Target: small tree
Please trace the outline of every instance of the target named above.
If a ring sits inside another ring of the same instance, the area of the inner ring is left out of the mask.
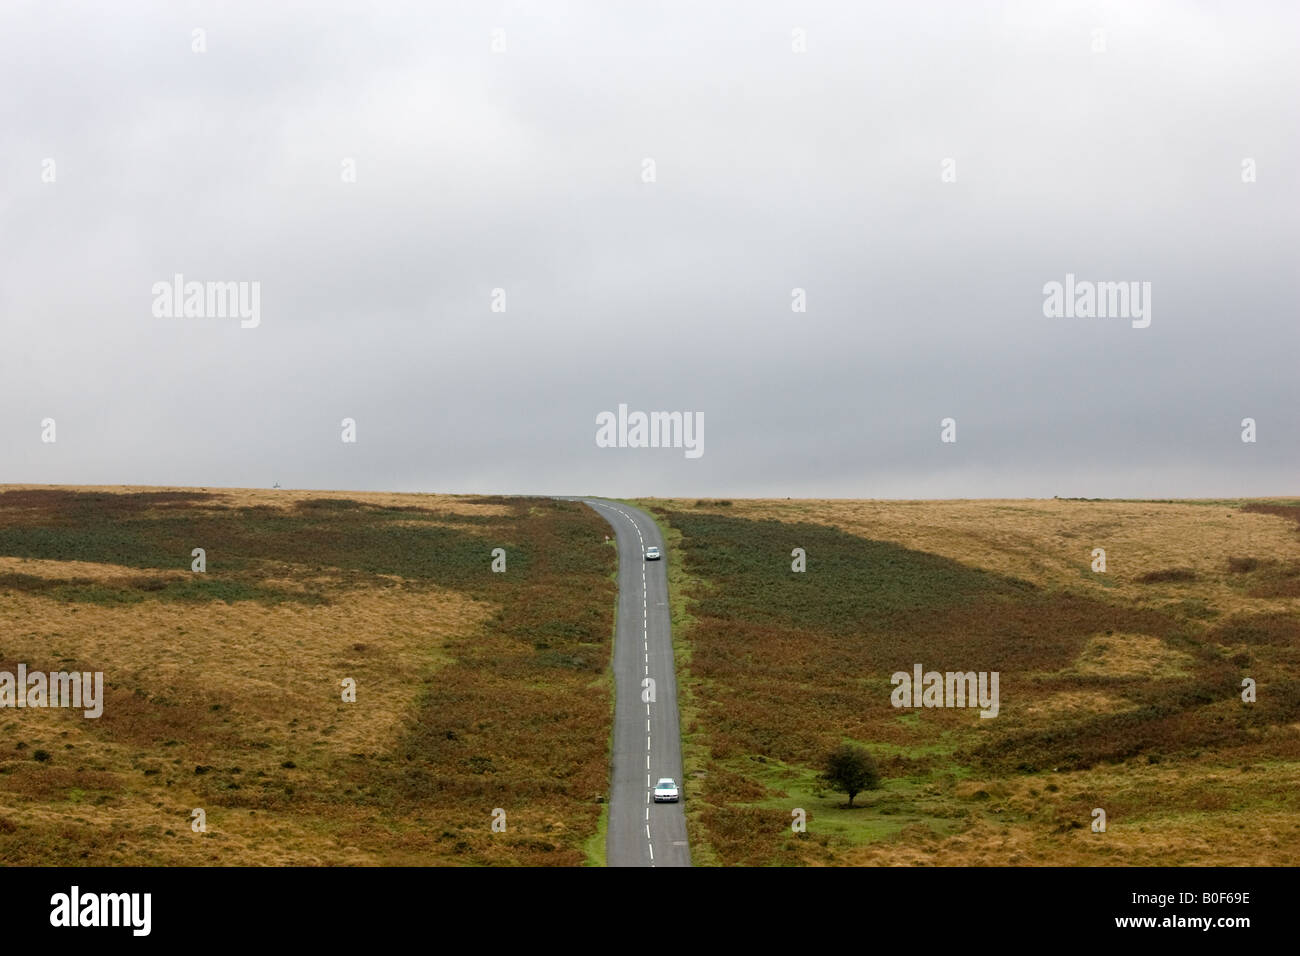
[[[879,770],[873,757],[865,749],[849,744],[841,744],[827,755],[821,777],[831,788],[848,795],[850,809],[856,795],[862,791],[876,789],[879,785]]]

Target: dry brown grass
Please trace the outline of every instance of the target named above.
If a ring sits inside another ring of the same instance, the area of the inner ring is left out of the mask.
[[[0,491],[30,491],[53,490],[82,493],[133,494],[175,493],[185,495],[199,493],[215,495],[219,504],[232,507],[250,507],[265,506],[283,509],[292,507],[302,501],[314,499],[341,501],[355,500],[371,505],[389,507],[420,507],[459,515],[505,517],[513,514],[512,507],[499,498],[486,498],[482,496],[362,491],[271,489],[259,488],[194,488],[175,486],[125,486],[0,484]]]
[[[730,502],[644,501],[672,529],[678,590],[686,599],[675,630],[684,698],[695,702],[686,728],[688,765],[699,792],[687,811],[694,854],[723,863],[1006,865],[1295,864],[1300,849],[1300,509],[1278,504],[1055,501],[910,502],[737,500]],[[993,721],[956,709],[899,711],[889,705],[889,673],[920,661],[929,669],[999,670],[1002,712]],[[847,737],[874,751],[886,782],[854,811],[815,782],[819,755]],[[809,833],[796,839],[788,828],[792,806],[809,811]],[[789,551],[806,546],[808,571],[790,574]],[[1259,703],[1240,701],[1242,677],[1258,680]],[[1094,546],[1107,549],[1107,573],[1090,571]],[[1107,833],[1090,832],[1095,806],[1111,818]]]
[[[744,517],[829,525],[857,535],[947,557],[975,567],[1049,587],[1128,599],[1145,606],[1162,607],[1182,601],[1189,593],[1222,613],[1259,608],[1258,601],[1235,587],[1228,560],[1243,556],[1267,556],[1283,560],[1300,560],[1300,539],[1295,522],[1277,513],[1245,511],[1234,503],[1032,500],[898,501],[735,499],[729,507],[696,509],[693,502],[672,501],[672,507]],[[1140,576],[1173,568],[1188,568],[1199,576],[1193,588],[1178,582],[1141,583]],[[1093,547],[1107,550],[1107,573],[1094,575],[1091,569]],[[1279,608],[1300,609],[1300,599],[1283,597],[1274,602]]]
[[[337,829],[344,820],[303,820],[290,810],[227,808],[194,770],[202,765],[219,769],[227,785],[258,777],[295,778],[296,787],[334,790],[329,768],[353,753],[381,754],[397,747],[415,714],[423,683],[447,662],[447,640],[478,628],[491,607],[445,589],[425,593],[395,588],[375,593],[355,591],[322,608],[267,607],[245,602],[194,607],[158,604],[120,608],[66,606],[26,595],[6,596],[0,604],[6,632],[0,657],[10,666],[21,660],[30,668],[103,670],[108,687],[104,716],[92,721],[66,710],[3,712],[8,747],[0,757],[0,816],[21,823],[32,848],[42,850],[60,829],[123,834],[106,858],[115,864],[380,862],[388,855],[377,847],[352,847],[340,858]],[[190,811],[197,806],[207,809],[209,832],[202,836],[189,831]],[[355,678],[360,689],[355,706],[341,702],[341,678]],[[42,749],[53,755],[49,764],[34,764],[29,755]],[[76,791],[108,799],[97,805],[68,794]],[[162,839],[168,829],[180,836]]]
[[[1294,866],[1300,863],[1300,819],[1294,794],[1300,793],[1300,763],[1293,759],[1258,765],[1196,760],[1173,766],[1133,763],[1053,776],[969,780],[952,789],[951,798],[970,813],[970,826],[954,836],[942,837],[919,830],[845,850],[842,862],[849,865],[1042,866],[1240,866],[1251,865]],[[1093,808],[1106,810],[1106,832],[1092,832]]]
[[[300,523],[312,546],[285,539],[291,551],[312,561],[266,561],[259,552],[231,579],[315,594],[319,604],[157,598],[147,590],[139,602],[125,605],[0,588],[0,669],[104,671],[106,687],[104,715],[95,721],[66,710],[0,710],[0,851],[6,862],[32,864],[282,864],[579,863],[595,829],[607,770],[609,691],[604,675],[613,616],[613,550],[603,544],[603,521],[581,506],[465,497],[214,491],[212,498],[185,499],[194,489],[94,489],[97,505],[55,489],[5,487],[26,493],[0,501],[0,528],[51,526],[70,503],[104,527],[128,527],[141,543],[180,514],[202,520],[224,543],[209,572],[240,557],[240,543],[291,532],[271,521],[280,514]],[[0,559],[0,572],[54,581],[88,581],[126,587],[157,579],[192,578],[188,571],[9,555]],[[348,539],[316,531],[334,526],[394,530],[394,554],[382,560],[410,574],[364,572],[349,566]],[[422,529],[455,525],[446,515],[469,518],[470,524],[434,539],[450,548],[445,563],[411,544]],[[512,571],[488,573],[488,543],[508,546]],[[320,517],[303,518],[303,502],[339,502]],[[491,810],[507,808],[508,832],[490,832]],[[340,683],[345,676],[357,681],[357,703],[344,703]],[[190,831],[192,809],[206,810],[208,833]],[[372,516],[347,504],[402,509],[401,515]]]
[[[1113,633],[1093,636],[1089,641],[1073,665],[1061,671],[1065,675],[1077,674],[1084,677],[1165,679],[1190,676],[1194,666],[1191,656],[1173,649],[1157,637],[1140,634]]]
[[[1027,722],[1047,724],[1086,715],[1093,715],[1118,712],[1132,706],[1118,696],[1094,690],[1065,690],[1037,699],[1025,705],[1024,716]]]
[[[157,576],[160,572],[156,571],[106,563],[69,560],[65,561],[0,555],[0,574],[11,573],[31,575],[49,579],[80,578],[101,582],[139,580]],[[183,577],[185,572],[162,572],[169,576]]]

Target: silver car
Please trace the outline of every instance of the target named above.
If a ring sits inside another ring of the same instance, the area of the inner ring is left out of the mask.
[[[646,549],[644,556],[645,560],[660,560],[661,554],[659,547],[651,547]]]
[[[679,790],[675,781],[671,778],[661,778],[655,786],[653,796],[654,802],[678,802],[680,798]]]

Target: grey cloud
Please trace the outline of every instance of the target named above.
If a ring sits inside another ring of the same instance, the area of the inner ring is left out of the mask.
[[[1291,493],[1300,458],[1293,277],[1297,251],[1295,8],[1286,4],[944,4],[541,5],[492,11],[464,5],[240,5],[209,9],[135,3],[120,9],[11,6],[0,31],[0,105],[6,118],[0,161],[0,299],[7,347],[0,359],[5,481],[614,494],[940,497],[1261,495]],[[223,319],[154,319],[149,287],[173,276],[261,282],[263,322],[253,331]],[[1041,287],[1065,276],[1153,283],[1153,323],[1043,318]],[[707,453],[595,447],[595,415],[624,402],[634,408],[704,412]],[[939,444],[939,419],[958,419],[958,444]],[[58,419],[58,445],[41,444],[39,421]],[[1239,421],[1257,418],[1259,443],[1240,443]],[[339,442],[341,418],[358,420],[357,445]],[[790,53],[791,28],[808,29],[808,53]],[[490,30],[505,27],[510,52],[490,53]],[[208,53],[189,51],[194,26],[208,30]],[[807,289],[808,313],[790,312],[793,287]],[[1242,158],[1258,161],[1259,182],[1241,183]],[[508,312],[488,310],[493,288],[507,289]],[[39,181],[44,157],[58,162],[57,184]],[[343,158],[356,158],[358,182],[340,183]],[[658,182],[640,182],[642,158],[656,159]],[[957,160],[957,182],[939,182],[944,157]],[[1090,52],[1093,28],[1106,30],[1106,53]]]

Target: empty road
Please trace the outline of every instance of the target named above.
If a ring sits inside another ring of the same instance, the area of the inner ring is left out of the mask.
[[[627,505],[595,499],[583,499],[615,528],[619,557],[619,593],[613,663],[616,697],[607,842],[607,866],[690,866],[690,858],[682,803],[652,803],[652,790],[659,777],[673,777],[685,798],[666,570],[668,558],[657,524],[645,513]],[[644,561],[644,549],[657,545],[665,555],[658,561]]]

